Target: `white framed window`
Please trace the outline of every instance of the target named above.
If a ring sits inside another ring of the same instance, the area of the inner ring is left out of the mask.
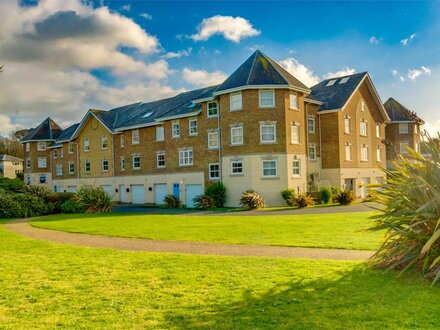
[[[317,159],[316,147],[315,145],[311,145],[308,147],[309,155],[309,159],[313,161]]]
[[[46,168],[47,166],[47,162],[46,157],[38,157],[38,168]]]
[[[293,123],[291,126],[291,144],[299,144],[300,142],[300,126],[297,124]]]
[[[173,138],[177,138],[180,137],[180,122],[178,121],[172,123],[172,136]]]
[[[57,164],[56,167],[56,174],[57,176],[61,176],[63,175],[63,171],[62,164]]]
[[[240,92],[236,92],[238,93],[234,93],[230,94],[230,111],[233,111],[242,110],[242,93]]]
[[[409,141],[401,141],[399,145],[400,149],[400,154],[407,154],[408,152],[409,151],[405,148],[408,147],[409,147]]]
[[[345,160],[348,161],[352,161],[352,145],[348,143],[345,146]]]
[[[132,156],[132,169],[135,170],[140,170],[141,166],[141,160],[140,155],[136,154]]]
[[[381,152],[381,147],[379,146],[377,146],[376,151],[376,158],[377,162],[381,162],[382,161]]]
[[[29,142],[25,144],[25,151],[28,152],[30,151],[30,143]]]
[[[132,145],[136,145],[140,143],[140,139],[139,130],[137,129],[131,131],[132,135]]]
[[[349,77],[345,77],[341,79],[339,83],[340,84],[344,84],[351,78]]]
[[[54,149],[53,156],[54,159],[57,159],[58,157],[58,153],[57,149]]]
[[[241,161],[231,161],[231,175],[239,175],[243,174],[243,162]]]
[[[328,87],[332,86],[336,83],[337,79],[332,79],[334,80],[329,80],[326,85],[326,87]]]
[[[368,130],[368,125],[366,121],[362,120],[361,119],[360,126],[360,135],[363,136],[367,136]]]
[[[46,143],[45,141],[41,141],[39,142],[38,142],[37,146],[37,150],[40,151],[45,151],[46,149]]]
[[[161,152],[163,153],[158,153],[157,156],[157,168],[165,168],[166,166],[165,153]]]
[[[375,125],[376,131],[375,129],[376,133],[376,138],[380,138],[381,136],[381,132],[380,130],[381,126],[380,128],[380,123],[376,122],[376,127]]]
[[[347,117],[344,118],[344,133],[347,134],[351,134],[351,118],[347,116]]]
[[[68,154],[73,154],[74,152],[74,148],[72,147],[74,147],[73,143],[69,143],[68,146]]]
[[[216,130],[214,131],[208,132],[208,149],[218,149],[219,145],[219,135],[218,130]]]
[[[108,145],[107,136],[105,135],[104,134],[101,138],[101,148],[102,150],[106,150],[108,149]]]
[[[415,151],[419,153],[420,153],[420,142],[415,142]]]
[[[299,104],[298,95],[295,93],[291,92],[290,94],[289,101],[289,105],[290,109],[295,110],[299,110]]]
[[[294,177],[300,177],[301,175],[301,160],[297,158],[295,159],[293,159],[293,164],[292,162],[293,169],[293,173],[292,173]]]
[[[362,145],[361,148],[361,162],[367,162],[369,159],[369,153],[368,146],[364,145]]]
[[[265,107],[275,107],[275,94],[274,90],[260,90],[259,93],[259,106],[264,108]]]
[[[165,133],[164,126],[160,125],[162,126],[156,126],[156,141],[164,141],[165,139]]]
[[[309,116],[308,119],[308,132],[311,133],[315,133],[315,117],[313,116]]]
[[[75,172],[75,165],[73,161],[69,161],[68,166],[70,176],[71,174],[72,176]]]
[[[125,165],[125,156],[120,156],[120,167],[121,171],[125,171],[126,166]]]
[[[209,166],[209,179],[211,180],[215,180],[220,178],[220,168],[219,163],[210,163]]]
[[[63,146],[60,150],[60,157],[62,160],[63,156]]]
[[[196,136],[198,133],[198,128],[197,119],[190,119],[189,122],[189,135],[192,136]]]
[[[277,161],[275,160],[263,160],[262,163],[262,176],[265,177],[277,177]]]
[[[122,134],[120,136],[120,147],[123,148],[125,147],[125,136],[126,135]]]
[[[108,172],[109,170],[109,164],[108,160],[104,158],[103,160],[102,158],[102,172]]]
[[[260,127],[260,143],[275,143],[276,141],[276,125],[272,124],[261,124]]]
[[[409,132],[409,128],[407,123],[400,123],[399,126],[399,134],[408,134]]]
[[[236,127],[231,127],[231,145],[242,145],[244,140],[243,137],[243,126],[234,126]]]
[[[90,173],[91,169],[91,164],[89,160],[85,160],[84,165],[84,169],[85,173]]]
[[[90,150],[90,142],[88,138],[85,138],[83,142],[84,152],[89,152]]]
[[[186,150],[180,150],[179,153],[179,166],[192,166],[193,164],[193,149],[188,149]]]
[[[218,115],[218,106],[217,102],[208,102],[207,105],[207,117],[217,117]]]
[[[26,168],[30,168],[31,166],[31,161],[28,157],[28,159],[26,159]]]

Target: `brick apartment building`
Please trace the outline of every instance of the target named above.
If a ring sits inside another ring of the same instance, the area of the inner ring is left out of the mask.
[[[55,191],[75,191],[81,186],[100,186],[120,202],[161,204],[166,193],[178,196],[186,206],[191,207],[193,198],[202,193],[206,187],[221,180],[227,188],[229,206],[238,206],[240,194],[247,189],[256,190],[264,197],[268,205],[283,205],[280,190],[291,187],[299,192],[318,190],[321,185],[330,185],[353,190],[357,196],[364,197],[367,191],[359,184],[381,182],[384,178],[380,167],[384,167],[387,159],[384,141],[390,119],[367,72],[325,80],[310,89],[261,51],[257,51],[221,84],[187,92],[169,98],[146,103],[140,102],[106,111],[92,109],[87,112],[81,122],[63,130],[49,117],[22,140],[25,151],[25,182],[46,184]]]

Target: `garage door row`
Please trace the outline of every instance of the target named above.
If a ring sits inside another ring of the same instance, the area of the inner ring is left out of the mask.
[[[146,189],[145,185],[141,184],[136,184],[125,187],[125,185],[119,185],[118,190],[119,197],[119,201],[123,203],[130,202],[127,197],[127,188],[131,188],[129,190],[131,194],[131,204],[144,204],[147,202],[152,202],[146,200]],[[186,184],[184,187],[185,195],[184,202],[185,206],[190,208],[194,206],[193,199],[199,195],[203,194],[203,186],[200,184]],[[154,203],[158,205],[163,204],[164,199],[168,192],[168,188],[167,184],[163,183],[164,184],[154,184],[153,190],[154,194]],[[181,188],[179,183],[174,183],[172,187],[172,194],[182,200],[183,196],[181,196]],[[111,186],[101,186],[105,191],[112,195],[112,191]]]

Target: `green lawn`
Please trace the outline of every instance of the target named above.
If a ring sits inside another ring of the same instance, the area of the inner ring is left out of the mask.
[[[82,248],[28,239],[6,232],[0,224],[0,243],[2,247],[0,286],[0,329],[43,329],[52,328],[89,329],[139,329],[150,328],[173,329],[319,329],[383,329],[387,328],[440,329],[439,288],[408,275],[398,278],[392,273],[384,273],[369,269],[357,262],[223,257],[127,252],[104,249]]]
[[[273,215],[255,216],[243,215],[229,216],[211,215],[207,216],[173,215],[133,215],[129,214],[93,215],[56,215],[38,219],[32,222],[33,226],[65,231],[114,236],[169,240],[212,242],[235,244],[247,244],[289,246],[371,250],[378,249],[385,232],[373,232],[365,230],[373,225],[373,221],[370,217],[377,212],[348,213],[313,215]]]

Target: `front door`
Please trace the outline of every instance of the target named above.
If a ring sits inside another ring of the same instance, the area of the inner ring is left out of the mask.
[[[126,203],[126,192],[125,185],[119,185],[119,199],[121,203]]]
[[[173,196],[179,199],[180,201],[180,187],[179,183],[173,183]]]

